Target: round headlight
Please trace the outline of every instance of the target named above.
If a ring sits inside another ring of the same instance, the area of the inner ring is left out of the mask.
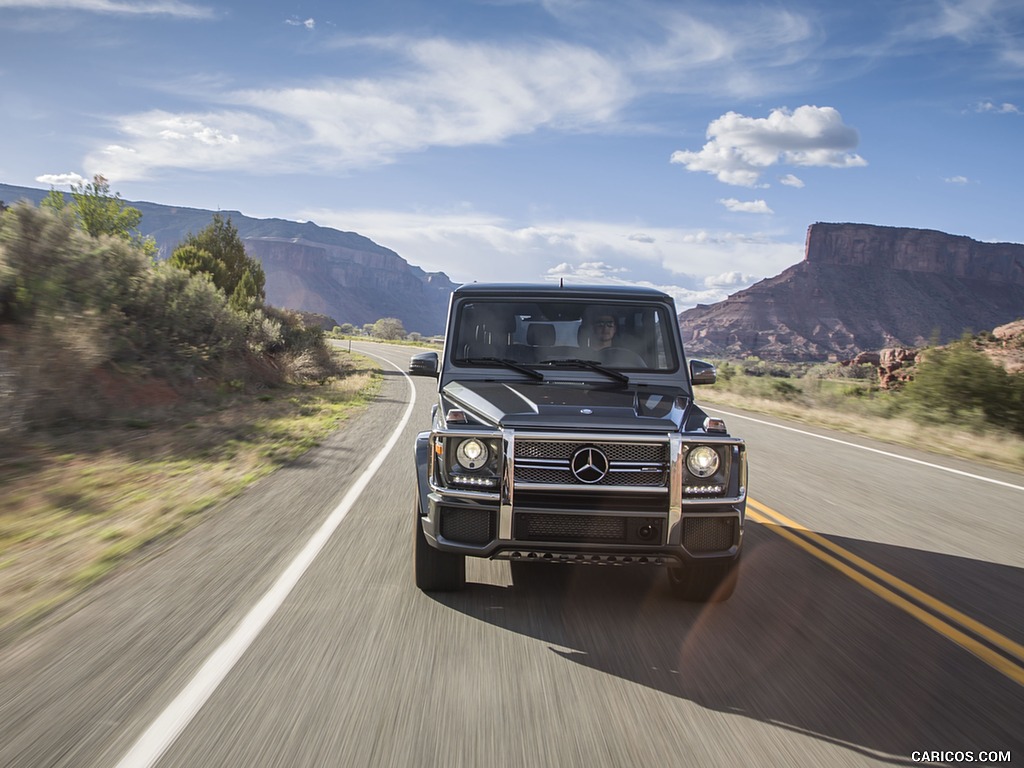
[[[456,450],[456,457],[460,465],[466,469],[473,470],[480,468],[487,462],[488,456],[488,451],[486,445],[481,441],[475,438],[470,438],[460,442]]]
[[[689,451],[686,458],[686,465],[691,474],[700,478],[706,478],[715,474],[719,467],[719,456],[717,451],[709,446],[698,446]]]

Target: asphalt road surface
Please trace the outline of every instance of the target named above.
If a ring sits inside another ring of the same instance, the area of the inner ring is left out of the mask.
[[[1024,764],[1024,476],[729,410],[729,429],[749,441],[751,498],[740,587],[725,605],[701,606],[673,601],[658,569],[581,567],[554,593],[537,584],[512,585],[507,563],[469,560],[467,591],[440,597],[416,590],[411,571],[413,437],[428,424],[435,379],[404,377],[409,349],[356,344],[381,358],[386,381],[378,401],[306,458],[257,484],[185,535],[106,580],[24,638],[0,650],[0,767],[54,766],[689,766],[827,766],[937,763]]]

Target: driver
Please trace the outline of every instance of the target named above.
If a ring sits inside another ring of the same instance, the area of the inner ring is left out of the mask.
[[[606,313],[601,313],[594,317],[591,322],[592,334],[592,349],[605,349],[611,347],[615,338],[617,331],[617,323],[613,315]]]

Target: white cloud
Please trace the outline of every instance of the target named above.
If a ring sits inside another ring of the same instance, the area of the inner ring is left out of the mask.
[[[970,183],[970,181],[967,177],[960,175],[949,177],[944,179],[945,182],[955,184],[962,185]]]
[[[787,174],[779,179],[780,183],[784,185],[796,188],[803,188],[805,185],[801,179],[792,174]]]
[[[132,2],[128,0],[0,0],[0,8],[23,8],[37,10],[55,9],[64,10],[77,10],[100,13],[134,15],[167,15],[188,18],[212,18],[214,14],[211,9],[175,0],[152,0],[140,2]]]
[[[304,21],[294,17],[286,20],[285,23],[292,26],[302,26],[310,30],[315,29],[316,23],[313,18],[306,18]]]
[[[1005,102],[998,105],[990,101],[987,101],[976,104],[975,111],[982,113],[1013,114],[1021,114],[1021,109],[1011,103]]]
[[[120,144],[111,144],[91,153],[85,158],[84,165],[90,174],[101,173],[112,181],[119,182],[146,178],[153,168],[172,167],[197,170],[256,169],[268,171],[287,169],[274,164],[274,150],[281,136],[277,127],[269,121],[244,112],[225,112],[214,114],[175,114],[159,110],[122,117],[118,126],[128,141]]]
[[[738,289],[748,286],[757,280],[757,276],[747,275],[737,270],[732,271],[706,277],[703,283],[709,288],[731,288]]]
[[[636,223],[584,221],[555,221],[515,224],[499,217],[471,211],[301,210],[292,216],[348,231],[357,231],[400,253],[408,261],[429,271],[444,271],[456,282],[482,281],[533,282],[562,278],[594,283],[650,285],[673,295],[680,308],[722,300],[730,291],[762,277],[771,276],[802,260],[804,242],[790,242],[765,235],[742,235],[726,232],[644,227],[648,240],[635,239]]]
[[[899,37],[917,39],[939,39],[945,37],[952,37],[964,42],[972,42],[998,26],[1002,8],[1007,4],[1000,0],[940,0],[931,6],[937,13],[930,15],[923,13],[912,23],[899,33]]]
[[[373,80],[327,80],[300,88],[244,90],[223,94],[219,99],[234,106],[229,110],[174,114],[158,110],[119,118],[119,127],[131,152],[101,151],[90,156],[90,165],[105,170],[110,178],[143,178],[162,167],[210,170],[229,168],[251,171],[328,171],[391,162],[399,155],[432,147],[495,143],[546,127],[562,130],[584,130],[611,120],[631,96],[630,86],[614,66],[590,49],[553,42],[506,49],[482,44],[458,44],[444,40],[404,41],[386,40],[377,45],[398,48],[411,64],[392,76]],[[208,152],[210,144],[218,145],[218,153]],[[222,150],[227,143],[235,145],[227,153]]]
[[[728,198],[717,201],[731,212],[769,214],[775,213],[768,206],[765,200],[761,199],[750,201],[743,201],[733,198]]]
[[[73,172],[67,172],[58,174],[44,174],[36,177],[34,181],[54,187],[69,186],[83,184],[87,181],[85,178],[77,173]]]
[[[844,124],[840,114],[835,108],[804,105],[793,111],[783,108],[773,110],[767,118],[752,118],[731,111],[711,122],[707,130],[708,141],[700,151],[675,151],[669,161],[684,165],[688,170],[708,172],[726,184],[751,187],[757,186],[764,168],[780,164],[803,166],[851,167],[867,165],[865,160],[851,151],[858,143],[857,131]]]

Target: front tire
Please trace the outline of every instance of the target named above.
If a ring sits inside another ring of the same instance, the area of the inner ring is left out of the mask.
[[[432,592],[445,592],[458,591],[464,588],[466,579],[465,574],[465,556],[437,550],[428,543],[424,534],[417,501],[414,511],[414,569],[416,586],[423,591]]]
[[[724,602],[732,596],[738,581],[739,571],[739,555],[728,562],[694,563],[685,568],[669,567],[668,578],[672,592],[679,599],[692,602]]]

